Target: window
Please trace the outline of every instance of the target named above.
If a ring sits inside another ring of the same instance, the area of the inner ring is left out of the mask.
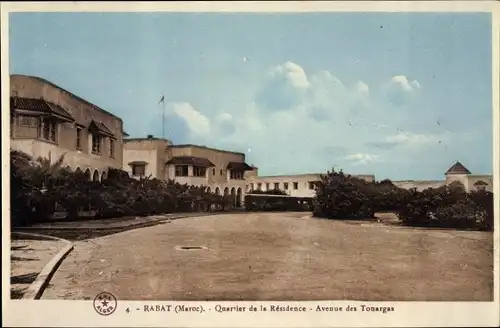
[[[197,166],[193,167],[193,176],[198,177],[205,177],[206,175],[206,168],[204,167],[195,167]]]
[[[297,190],[298,188],[298,182],[293,182],[293,186],[294,190]]]
[[[287,190],[288,190],[288,184],[286,181],[284,184],[284,189]]]
[[[220,176],[224,175],[223,174],[223,169],[220,169]]]
[[[274,188],[275,190],[279,190],[279,183],[274,183]]]
[[[212,175],[215,176],[216,174],[216,170],[214,167],[212,170]]]
[[[132,175],[135,176],[144,176],[145,174],[145,164],[133,164],[132,167]]]
[[[319,182],[320,181],[311,181],[313,182],[309,182],[309,189],[314,190],[312,189],[316,189],[317,185]]]
[[[115,149],[114,144],[115,139],[114,141],[114,139],[110,139],[110,146],[109,150],[110,154],[109,156],[112,158],[114,158]]]
[[[21,126],[32,126],[32,117],[26,116],[19,116],[18,119],[18,125]]]
[[[254,183],[251,183],[250,186],[250,190],[254,190]]]
[[[180,176],[187,177],[188,175],[188,166],[186,165],[177,165],[179,166],[175,166],[175,176]]]
[[[50,123],[48,119],[44,119],[42,122],[43,127],[42,128],[42,138],[48,140],[49,140],[50,136]]]
[[[262,189],[262,183],[258,183],[257,185],[257,189],[260,190]]]
[[[78,127],[76,129],[76,148],[78,149],[82,149],[82,139],[81,141],[82,135],[82,129]]]
[[[101,147],[102,137],[98,135],[94,134],[92,134],[92,153],[96,154],[100,154],[101,150]]]
[[[42,120],[42,128],[39,132],[39,137],[44,138],[42,139],[49,140],[55,142],[57,141],[57,123],[53,120],[46,118]],[[38,120],[34,118],[32,119],[34,120],[30,120],[30,125],[34,126],[38,126]]]
[[[230,179],[232,179],[243,180],[244,178],[244,171],[235,171],[231,170],[230,173]]]

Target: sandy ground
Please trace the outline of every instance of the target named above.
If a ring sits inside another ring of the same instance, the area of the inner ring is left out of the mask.
[[[26,289],[36,278],[45,265],[64,247],[64,243],[56,241],[34,240],[11,240],[11,298],[16,299],[21,298]]]
[[[181,219],[166,224],[129,231],[91,240],[75,242],[75,249],[61,266],[42,297],[44,299],[92,299],[102,291],[112,292],[118,299],[137,300],[365,300],[376,301],[491,301],[493,291],[493,233],[416,229],[390,226],[379,223],[363,223],[304,218],[305,213],[252,213]],[[204,246],[202,250],[179,250],[179,246]]]

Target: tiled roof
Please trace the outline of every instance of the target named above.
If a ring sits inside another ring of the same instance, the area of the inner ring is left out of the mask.
[[[191,148],[189,147],[204,149],[220,152],[233,154],[244,155],[246,155],[244,153],[226,150],[218,149],[200,145],[188,144],[181,144],[177,145],[172,145],[169,147],[174,148]]]
[[[89,126],[89,130],[97,131],[103,134],[110,136],[114,136],[111,130],[110,130],[101,122],[97,122],[93,120],[92,120]]]
[[[471,174],[471,172],[464,166],[458,161],[444,174]]]
[[[227,169],[232,170],[250,171],[254,169],[246,163],[244,162],[230,162],[227,167]]]
[[[74,119],[70,113],[60,106],[47,101],[43,99],[38,99],[18,97],[11,97],[11,108],[24,110],[28,110],[42,113],[56,115],[71,121],[74,121]]]
[[[189,165],[205,167],[213,167],[215,166],[212,162],[205,158],[196,157],[190,156],[177,156],[179,157],[174,157],[168,161],[167,160],[166,164],[183,165]]]
[[[130,162],[127,164],[132,165],[147,165],[148,163],[149,162],[141,161],[134,161]]]
[[[481,180],[477,181],[474,183],[474,186],[485,186],[489,185],[485,182]]]

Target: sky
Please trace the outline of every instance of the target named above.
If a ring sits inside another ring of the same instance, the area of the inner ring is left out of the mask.
[[[492,173],[492,94],[491,15],[486,13],[359,13],[14,13],[10,15],[10,73],[42,77],[121,117],[129,137],[162,136],[164,116],[164,136],[176,144],[190,143],[246,153],[246,163],[257,165],[260,175],[319,173],[334,169],[354,174],[374,174],[377,180],[439,180],[457,159],[474,173]],[[158,103],[163,95],[166,102]]]

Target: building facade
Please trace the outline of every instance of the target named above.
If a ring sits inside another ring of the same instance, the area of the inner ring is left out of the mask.
[[[248,176],[245,188],[247,192],[251,192],[253,190],[258,190],[265,191],[278,189],[287,192],[290,196],[299,197],[311,198],[315,196],[315,184],[320,181],[321,173],[312,173],[310,174],[284,175],[274,176]],[[370,182],[373,182],[375,178],[373,175],[352,175]]]
[[[128,172],[130,176],[138,178],[146,176],[166,180],[173,180],[182,184],[198,186],[206,186],[208,191],[221,195],[230,195],[234,197],[236,206],[241,205],[243,201],[245,192],[245,173],[254,169],[245,162],[245,154],[190,144],[184,145],[173,145],[169,140],[151,137],[145,138],[126,139],[124,143],[123,164],[123,169]]]
[[[108,168],[122,168],[123,140],[123,123],[120,118],[58,86],[42,78],[20,75],[11,75],[10,79],[11,139],[11,149],[22,151],[30,155],[35,159],[39,157],[49,158],[54,161],[64,154],[64,165],[73,170],[80,170],[88,175],[89,179],[100,180],[106,177]]]
[[[436,188],[453,185],[461,188],[468,192],[482,190],[493,192],[493,176],[485,174],[473,174],[463,165],[458,161],[451,166],[445,174],[445,180],[423,181],[416,180],[396,181],[392,181],[395,185],[401,188],[408,189],[415,188],[420,191],[430,188]]]

